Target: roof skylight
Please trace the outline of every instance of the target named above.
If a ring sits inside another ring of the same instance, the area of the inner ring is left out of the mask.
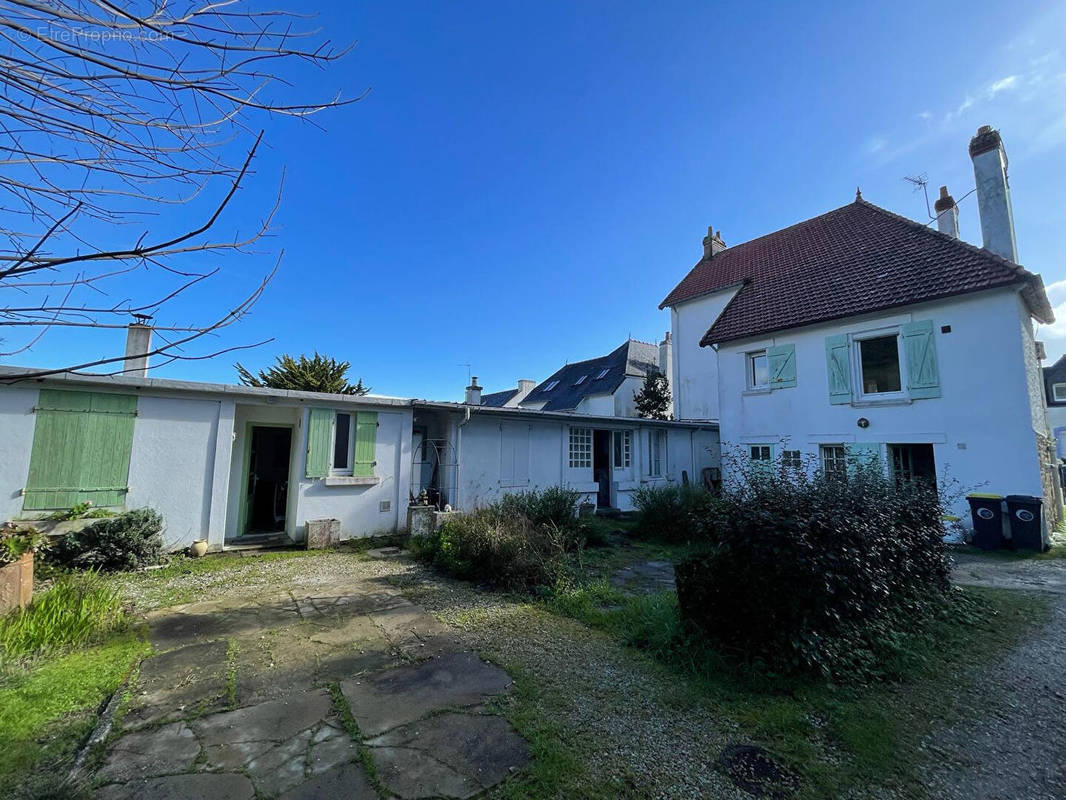
[[[546,385],[543,391],[548,392],[554,389],[558,385],[559,381],[557,380],[553,380]]]
[[[586,374],[581,376],[574,382],[573,386],[578,386],[584,383],[588,376]]]
[[[604,378],[607,374],[609,372],[609,368],[605,368],[600,370],[598,374],[595,376],[594,380],[598,380]]]

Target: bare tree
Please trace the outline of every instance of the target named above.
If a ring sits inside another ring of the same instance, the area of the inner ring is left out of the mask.
[[[226,253],[249,253],[269,230],[280,200],[280,189],[255,229],[246,235],[218,233],[263,141],[262,121],[278,117],[310,118],[324,110],[358,100],[334,96],[306,103],[285,75],[301,66],[324,67],[348,50],[334,48],[303,16],[285,11],[247,9],[241,0],[0,0],[0,301],[0,359],[24,352],[56,328],[124,328],[130,315],[156,316],[175,298],[218,273],[220,265],[203,266],[205,259],[220,261]],[[199,341],[245,318],[274,275],[282,254],[276,253],[257,281],[221,307],[199,312],[198,318],[153,327],[160,341],[146,356],[164,356],[152,365],[210,357],[263,342],[210,350]],[[120,373],[124,356],[118,354],[54,369],[25,371],[21,378],[100,367]],[[173,230],[174,205],[203,210],[200,222]],[[145,271],[162,274],[171,285],[157,296],[146,296]]]

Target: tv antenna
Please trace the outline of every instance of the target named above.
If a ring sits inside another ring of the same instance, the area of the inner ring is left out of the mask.
[[[914,191],[922,190],[924,195],[927,213],[930,220],[937,218],[932,214],[929,202],[928,191],[928,178],[926,173],[922,173],[914,176],[904,176],[903,179],[914,186]]]

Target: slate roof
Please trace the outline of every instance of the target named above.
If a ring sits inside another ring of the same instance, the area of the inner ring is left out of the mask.
[[[537,386],[521,401],[520,406],[546,401],[543,411],[563,411],[576,409],[583,398],[593,395],[611,394],[621,385],[627,375],[643,377],[650,370],[658,370],[658,347],[651,343],[629,340],[609,354],[601,357],[566,365]],[[558,381],[557,385],[549,391],[545,389],[554,381]],[[579,384],[574,385],[583,374],[587,378]],[[602,370],[608,370],[602,378],[597,377]]]
[[[482,394],[481,399],[481,405],[485,406],[502,408],[520,391],[516,388],[492,393]]]
[[[853,203],[751,241],[722,250],[710,258],[702,259],[660,304],[660,309],[736,285],[740,289],[700,341],[702,346],[981,290],[1020,284],[1031,313],[1043,323],[1054,321],[1040,276],[994,254],[857,198]]]

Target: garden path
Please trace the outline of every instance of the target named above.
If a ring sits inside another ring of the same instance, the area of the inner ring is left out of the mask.
[[[145,797],[185,800],[193,798],[377,798],[385,793],[405,797],[470,797],[499,782],[529,760],[528,746],[504,718],[486,710],[485,701],[509,691],[512,683],[506,672],[461,649],[454,632],[379,578],[353,577],[334,584],[249,598],[210,600],[155,612],[147,618],[155,653],[144,661],[119,714],[93,779],[97,797],[112,800]]]
[[[959,553],[952,578],[958,583],[1047,593],[1051,614],[1044,624],[996,664],[990,665],[964,699],[976,712],[969,721],[946,725],[932,734],[924,744],[932,757],[925,776],[930,796],[941,798],[1036,800],[1058,800],[1066,796],[1066,560],[1020,559]]]

